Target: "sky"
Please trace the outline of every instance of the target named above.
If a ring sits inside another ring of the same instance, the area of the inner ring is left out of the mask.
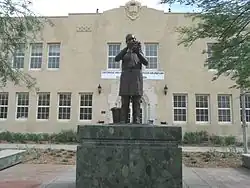
[[[69,14],[67,13],[95,13],[97,8],[99,9],[99,13],[113,8],[117,8],[121,6],[124,6],[127,1],[128,3],[128,0],[77,0],[32,0],[33,5],[32,5],[31,9],[42,16],[64,16]],[[159,4],[159,0],[137,0],[142,3],[141,4],[151,8],[155,8],[155,9],[168,11],[169,5],[165,5]],[[172,12],[191,12],[194,10],[193,9],[189,7],[181,6],[178,4],[174,5],[172,5],[171,8]]]

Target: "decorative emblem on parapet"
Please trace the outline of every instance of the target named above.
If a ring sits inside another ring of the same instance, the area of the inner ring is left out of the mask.
[[[131,0],[125,4],[125,8],[126,14],[131,20],[136,20],[139,16],[139,15],[141,8],[141,3],[137,1],[133,0]]]
[[[92,30],[90,26],[84,25],[82,26],[78,26],[76,29],[77,32],[91,32]]]

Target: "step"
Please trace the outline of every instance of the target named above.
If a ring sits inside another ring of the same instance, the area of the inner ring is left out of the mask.
[[[250,154],[242,154],[242,158],[243,166],[249,169],[250,169]]]
[[[4,149],[6,150],[1,150],[0,153],[0,170],[2,170],[10,167],[17,164],[21,163],[22,161],[23,154],[25,153],[25,150],[11,149]]]

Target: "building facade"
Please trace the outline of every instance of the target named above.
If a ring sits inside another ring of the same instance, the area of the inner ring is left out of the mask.
[[[209,53],[203,55],[202,50],[209,48],[210,40],[199,40],[190,47],[178,46],[179,35],[176,31],[177,27],[193,24],[191,19],[180,13],[168,13],[143,6],[138,2],[132,0],[125,5],[102,13],[84,14],[70,14],[64,17],[49,17],[55,26],[46,25],[42,33],[41,39],[25,48],[20,47],[17,51],[13,61],[13,67],[21,69],[37,78],[39,92],[32,92],[23,87],[15,87],[10,84],[0,92],[0,107],[1,129],[17,132],[58,132],[64,129],[75,129],[78,124],[112,123],[111,108],[122,105],[118,96],[120,63],[114,62],[114,57],[125,45],[125,35],[132,32],[142,43],[144,53],[149,61],[148,67],[143,67],[144,83],[144,93],[141,108],[141,123],[146,123],[150,120],[157,124],[166,123],[170,125],[179,125],[183,127],[183,131],[195,131],[206,130],[211,133],[222,135],[232,135],[241,136],[241,129],[239,90],[228,88],[234,84],[228,77],[222,77],[217,81],[211,82],[215,72],[203,66]],[[247,121],[250,122],[250,96],[246,98],[247,115]]]

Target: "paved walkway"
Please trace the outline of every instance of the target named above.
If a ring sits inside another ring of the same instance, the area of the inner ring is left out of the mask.
[[[62,149],[76,151],[77,145],[71,145],[53,144],[6,144],[0,143],[0,149],[29,149],[33,148],[40,149],[49,149],[47,148],[54,149]],[[230,147],[199,147],[185,146],[181,148],[183,152],[206,152],[211,150],[222,151],[220,152],[230,151]],[[243,152],[243,148],[237,147],[238,148],[234,148],[239,152]]]
[[[22,164],[0,171],[0,187],[3,188],[75,188],[75,166],[65,165],[45,165]],[[245,169],[241,168],[237,169],[226,168],[222,169],[218,168],[217,169],[211,168],[206,169],[202,168],[191,168],[183,167],[183,173],[184,187],[187,188],[237,188],[235,187],[244,188],[250,188],[250,170]]]

